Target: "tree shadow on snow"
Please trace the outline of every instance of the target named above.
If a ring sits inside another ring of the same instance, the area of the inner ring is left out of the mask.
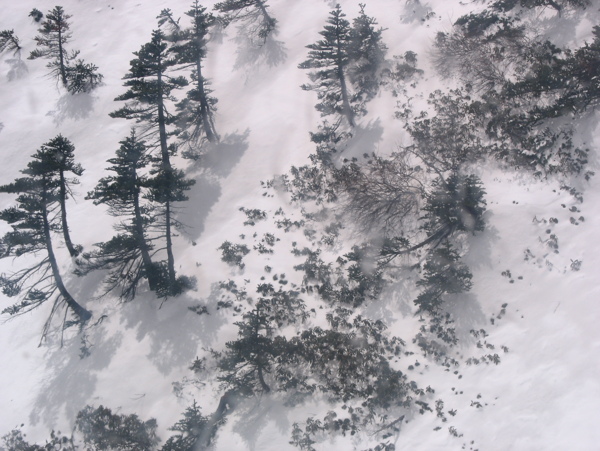
[[[263,429],[271,422],[275,424],[281,433],[287,433],[291,426],[288,418],[288,414],[290,410],[289,406],[286,406],[285,402],[274,397],[268,397],[258,398],[250,400],[237,408],[236,413],[239,418],[232,426],[233,431],[239,435],[245,443],[249,450],[253,451],[258,450],[257,443]]]
[[[188,308],[198,305],[198,301],[184,294],[174,298],[169,298],[163,302],[159,299],[138,299],[122,306],[122,322],[127,329],[135,329],[138,342],[148,338],[150,342],[150,351],[147,357],[162,374],[167,375],[175,368],[189,366],[197,355],[199,347],[211,345],[216,340],[218,331],[225,322],[221,315],[209,314],[199,315]]]
[[[56,109],[51,113],[54,118],[55,124],[59,125],[66,119],[79,120],[88,118],[93,109],[93,105],[96,99],[96,98],[89,93],[81,93],[73,94],[67,93],[59,98],[56,105]]]
[[[122,342],[122,334],[119,332],[107,338],[107,331],[103,324],[86,328],[85,332],[67,340],[62,347],[57,343],[51,344],[46,359],[46,369],[40,373],[46,376],[40,383],[38,391],[30,417],[31,423],[35,425],[41,422],[49,429],[53,429],[63,410],[67,418],[74,419],[79,411],[88,404],[95,391],[99,372],[107,368]],[[89,357],[85,357],[82,351],[84,343],[93,355]]]
[[[370,121],[366,126],[358,125],[352,129],[352,137],[349,141],[346,148],[340,153],[340,158],[345,159],[358,158],[360,162],[365,154],[370,155],[377,152],[378,148],[378,144],[381,140],[383,135],[383,128],[379,119],[374,121]]]
[[[10,68],[7,74],[7,77],[9,81],[19,80],[25,77],[28,73],[28,69],[25,63],[19,58],[6,59],[6,63],[9,64]]]
[[[468,251],[463,257],[464,263],[471,268],[475,269],[484,267],[489,269],[492,265],[492,245],[498,241],[499,237],[497,229],[494,227],[489,225],[489,218],[494,214],[489,210],[483,215],[487,224],[485,231],[469,237],[468,241],[469,245]]]
[[[452,314],[454,321],[453,325],[458,339],[462,346],[470,346],[474,344],[476,340],[469,331],[473,330],[477,330],[488,324],[486,317],[476,296],[471,293],[463,293],[449,296],[446,302],[446,310]]]
[[[424,22],[428,19],[432,9],[428,4],[424,4],[419,0],[406,0],[403,13],[401,17],[401,22],[405,24],[409,24],[416,21],[420,21]]]
[[[237,37],[234,40],[238,45],[236,60],[234,64],[234,70],[246,69],[248,73],[258,69],[262,65],[267,65],[270,69],[284,63],[287,58],[287,50],[283,42],[275,39],[275,35],[277,34],[277,30],[273,30],[265,39],[252,39],[243,26],[238,29]]]
[[[221,179],[227,177],[248,148],[249,129],[242,134],[227,134],[219,143],[209,143],[205,144],[195,163],[191,166],[188,172],[194,176],[196,183],[187,193],[189,199],[177,214],[177,220],[184,224],[185,233],[193,240],[201,236],[204,229],[204,223],[212,207],[218,200],[221,194]]]

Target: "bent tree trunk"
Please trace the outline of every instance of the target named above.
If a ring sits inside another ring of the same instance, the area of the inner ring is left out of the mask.
[[[63,170],[60,170],[60,184],[59,197],[61,212],[61,219],[64,238],[66,246],[71,256],[72,257],[76,257],[79,253],[74,246],[71,239],[70,235],[67,221],[66,200],[66,183]]]
[[[61,295],[69,307],[78,317],[83,324],[91,318],[92,314],[78,303],[74,299],[67,290],[62,280],[55,255],[53,249],[51,238],[50,226],[48,219],[47,202],[46,204],[47,193],[44,187],[43,196],[43,209],[42,213],[43,219],[43,230],[46,248],[54,279],[57,287]]]

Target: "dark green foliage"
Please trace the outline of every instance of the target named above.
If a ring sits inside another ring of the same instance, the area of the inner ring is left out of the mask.
[[[434,181],[432,191],[426,195],[426,203],[422,210],[425,211],[423,229],[431,235],[443,230],[443,235],[448,236],[456,232],[470,232],[483,231],[485,227],[484,217],[486,203],[484,198],[485,192],[478,177],[474,175],[461,176],[463,175],[453,174],[445,180],[440,177]]]
[[[222,254],[221,260],[231,265],[239,266],[241,270],[246,266],[242,261],[243,257],[250,252],[249,248],[245,245],[241,244],[233,244],[226,240],[217,250],[221,250]]]
[[[381,37],[383,30],[382,28],[376,29],[377,21],[372,17],[367,16],[364,9],[366,5],[360,3],[360,15],[353,20],[350,36],[348,50],[351,64],[348,70],[349,80],[355,88],[357,93],[365,102],[371,99],[378,93],[380,81],[380,75],[385,63],[385,59],[387,48],[383,42]]]
[[[102,406],[95,408],[87,406],[77,414],[75,425],[76,430],[81,433],[86,451],[100,451],[112,449],[122,451],[148,451],[153,449],[157,446],[159,439],[156,434],[157,422],[153,419],[143,422],[136,414],[128,415],[113,414],[111,410]]]
[[[36,22],[40,22],[43,17],[44,16],[42,12],[36,8],[33,8],[30,12],[28,16],[34,18],[32,19]]]
[[[3,274],[0,278],[0,285],[6,296],[21,296],[21,302],[2,310],[10,315],[18,315],[32,310],[47,301],[58,291],[49,320],[63,301],[82,322],[86,322],[92,314],[76,302],[64,286],[53,247],[52,238],[53,233],[62,230],[64,222],[57,220],[52,213],[59,208],[62,196],[60,178],[56,176],[56,168],[61,164],[54,159],[53,147],[45,145],[36,153],[26,169],[22,171],[25,176],[17,179],[12,183],[0,187],[0,192],[16,194],[17,206],[8,208],[0,212],[0,219],[5,221],[12,227],[12,231],[5,234],[1,241],[2,258],[15,257],[31,254],[39,258],[27,267],[7,275]],[[45,334],[49,323],[46,323]]]
[[[120,299],[127,301],[134,298],[139,281],[143,278],[147,278],[151,289],[155,291],[161,274],[158,264],[153,262],[151,256],[153,248],[152,241],[148,236],[148,228],[154,221],[152,205],[143,202],[143,193],[147,183],[147,178],[142,172],[149,162],[145,141],[139,141],[133,129],[131,135],[121,142],[121,146],[116,152],[116,157],[108,160],[111,165],[107,170],[115,174],[101,179],[93,191],[89,192],[86,198],[93,200],[95,205],[103,204],[108,206],[110,215],[126,218],[115,227],[120,233],[107,242],[97,244],[98,249],[90,253],[84,254],[84,260],[79,263],[78,275],[83,275],[95,269],[105,269],[109,271],[106,281],[107,292],[119,287],[121,288]]]
[[[178,421],[170,430],[178,432],[178,434],[171,436],[162,447],[160,451],[195,451],[201,449],[201,445],[200,441],[206,436],[209,418],[202,416],[200,408],[194,400],[192,406],[188,407],[183,414],[183,418]]]
[[[277,20],[270,16],[267,10],[268,7],[267,0],[227,0],[218,2],[214,5],[214,9],[224,14],[221,18],[225,26],[229,25],[232,21],[241,21],[244,29],[251,31],[264,44],[269,35],[276,29]],[[249,39],[253,39],[252,35]]]
[[[354,96],[350,93],[347,83],[347,67],[350,63],[350,56],[349,52],[351,28],[349,23],[346,19],[339,3],[331,13],[326,25],[320,33],[324,39],[307,46],[310,50],[308,59],[302,63],[298,67],[302,69],[316,69],[308,74],[312,84],[302,85],[302,89],[315,91],[320,102],[315,107],[323,117],[336,114],[346,118],[350,126],[355,126],[355,115],[364,113],[364,107],[359,101],[359,96]]]
[[[36,43],[39,48],[31,52],[29,59],[35,59],[41,57],[47,58],[51,60],[47,66],[51,71],[51,75],[55,78],[59,79],[66,88],[68,83],[67,70],[69,63],[77,57],[78,52],[69,53],[63,46],[70,41],[72,34],[69,30],[70,26],[68,20],[72,17],[65,13],[63,7],[57,6],[47,14],[45,20],[41,23],[42,27],[38,29],[39,35],[35,37]]]
[[[435,58],[436,65],[441,74],[446,77],[458,76],[468,83],[472,84],[477,91],[483,90],[488,91],[500,89],[509,76],[522,70],[528,40],[525,27],[515,18],[485,10],[479,14],[472,14],[458,18],[452,33],[439,32],[435,44],[437,51]]]
[[[560,13],[565,7],[584,8],[590,5],[590,0],[498,0],[490,6],[491,9],[503,12],[507,12],[513,10],[518,6],[522,8],[532,9],[538,7],[552,7]]]
[[[61,135],[59,135],[43,145],[42,145],[34,157],[38,162],[39,169],[44,171],[47,176],[55,180],[58,188],[62,230],[66,246],[71,256],[74,257],[78,255],[81,250],[81,246],[74,246],[71,240],[67,220],[67,214],[66,201],[72,194],[71,186],[80,183],[76,177],[70,178],[66,178],[69,173],[75,176],[81,176],[83,172],[82,166],[74,161],[74,156],[75,148],[71,141]]]
[[[417,282],[418,286],[424,287],[424,291],[416,298],[415,303],[418,307],[418,313],[427,312],[433,314],[438,314],[444,301],[443,296],[447,294],[455,294],[467,292],[472,288],[472,275],[468,267],[461,263],[459,255],[446,240],[443,245],[439,246],[430,253],[424,266],[424,271],[422,279]]]
[[[307,248],[296,253],[299,255],[307,255],[306,259],[301,265],[296,265],[294,269],[304,272],[303,283],[308,292],[316,291],[324,300],[332,305],[349,305],[355,308],[369,301],[377,298],[384,286],[383,273],[377,259],[379,252],[377,248],[367,245],[353,246],[352,251],[338,258],[335,265],[326,263],[321,259],[319,250],[312,251]]]
[[[30,53],[29,59],[34,59],[42,57],[50,60],[47,66],[50,70],[50,75],[60,81],[70,93],[89,92],[101,83],[102,75],[97,73],[97,67],[92,64],[87,64],[82,60],[77,60],[74,66],[70,65],[79,56],[79,51],[68,52],[65,47],[72,37],[69,20],[71,16],[65,13],[61,6],[57,6],[48,13],[38,30],[39,35],[35,37],[38,48]]]
[[[20,56],[21,48],[18,37],[14,34],[14,30],[2,30],[0,33],[0,53],[7,51],[12,52],[14,56]]]
[[[274,382],[274,390],[286,390],[297,387],[302,384],[301,374],[293,371],[284,361],[293,357],[294,352],[290,347],[287,339],[277,334],[278,329],[291,324],[302,323],[307,317],[303,301],[299,297],[299,292],[293,291],[275,290],[271,284],[260,284],[256,291],[260,296],[250,311],[244,314],[243,321],[235,323],[238,327],[238,339],[227,343],[225,352],[219,356],[218,365],[221,372],[219,379],[230,389],[234,390],[241,395],[247,396],[258,393],[269,393]]]
[[[192,21],[191,27],[177,33],[174,38],[176,42],[173,48],[178,63],[185,67],[192,67],[192,77],[193,88],[186,93],[186,98],[177,104],[177,124],[181,140],[195,145],[204,135],[209,142],[218,141],[219,137],[215,130],[214,123],[214,115],[216,108],[217,99],[210,95],[209,81],[203,74],[203,61],[206,57],[208,36],[209,30],[215,24],[216,18],[195,0],[190,10],[185,13]]]
[[[15,429],[2,437],[2,445],[0,445],[0,450],[13,451],[76,451],[77,449],[73,442],[72,438],[65,436],[61,436],[60,432],[51,431],[50,438],[44,445],[30,444],[26,441],[25,436],[20,429]]]
[[[475,92],[481,95],[481,100],[470,102],[479,127],[492,141],[485,152],[518,168],[526,168],[540,177],[555,173],[566,174],[584,173],[588,160],[587,150],[576,146],[573,141],[573,128],[566,119],[579,116],[597,105],[600,92],[596,67],[600,59],[597,32],[592,43],[587,43],[577,50],[561,49],[549,41],[540,41],[530,35],[529,27],[515,11],[519,8],[553,7],[560,12],[565,7],[583,8],[589,3],[584,0],[565,1],[527,0],[497,1],[482,12],[460,17],[452,33],[440,33],[436,41],[438,65],[443,74],[450,76],[457,75],[473,87]]]
[[[184,201],[188,199],[184,193],[194,184],[194,180],[185,179],[183,172],[173,167],[171,163],[171,156],[177,151],[176,146],[168,144],[168,137],[174,133],[168,129],[174,118],[168,113],[167,102],[173,99],[172,92],[187,85],[187,81],[184,76],[171,77],[169,72],[177,63],[170,50],[164,32],[154,29],[151,41],[143,45],[139,51],[133,53],[137,57],[130,62],[130,71],[124,78],[127,91],[114,100],[127,102],[124,107],[110,114],[111,117],[131,119],[143,124],[142,136],[153,139],[154,145],[150,148],[157,148],[159,154],[153,158],[154,167],[152,173],[154,177],[147,179],[148,198],[161,205],[160,220],[155,227],[161,226],[166,243],[166,286],[161,291],[168,295],[177,295],[190,283],[191,279],[177,279],[175,271],[175,263],[172,246],[173,227],[180,225],[173,217],[173,203]]]
[[[125,93],[114,99],[118,101],[124,101],[128,102],[124,107],[111,113],[110,117],[131,119],[143,123],[149,128],[153,135],[158,135],[161,125],[158,121],[160,115],[165,125],[171,122],[171,118],[165,111],[164,102],[171,98],[172,92],[187,85],[187,80],[181,76],[172,78],[168,76],[168,71],[177,63],[168,49],[168,43],[163,32],[159,30],[153,30],[151,41],[143,45],[138,52],[133,52],[136,58],[130,61],[130,71],[123,77],[125,81],[123,85],[128,89]],[[168,152],[167,148],[163,149]]]
[[[67,68],[67,90],[73,94],[90,92],[101,84],[104,76],[97,72],[98,67],[91,63],[87,63],[83,60],[77,59],[74,65]]]
[[[327,314],[328,330],[317,327],[305,330],[292,340],[292,344],[297,345],[297,353],[305,364],[309,364],[309,374],[315,379],[318,389],[333,401],[351,402],[356,399],[370,413],[380,412],[393,406],[406,407],[410,404],[410,394],[414,389],[403,373],[390,367],[389,359],[393,356],[400,356],[404,342],[396,337],[389,337],[385,332],[386,326],[380,321],[372,321],[359,315],[353,316],[352,311],[344,308],[337,308],[334,313]]]

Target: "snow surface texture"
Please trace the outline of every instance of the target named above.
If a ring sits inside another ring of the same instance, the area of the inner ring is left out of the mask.
[[[3,356],[0,374],[0,435],[23,423],[30,441],[44,440],[51,428],[69,432],[76,413],[87,404],[107,406],[119,413],[137,413],[142,419],[157,418],[160,438],[166,439],[185,407],[195,398],[207,414],[215,410],[220,394],[209,381],[196,381],[188,368],[195,357],[234,338],[237,330],[222,314],[197,315],[187,309],[204,299],[210,306],[213,283],[240,275],[220,260],[219,244],[255,232],[244,225],[240,206],[274,212],[285,200],[264,196],[260,183],[306,162],[315,145],[308,138],[320,122],[314,95],[298,88],[307,81],[307,72],[296,68],[308,55],[305,46],[316,41],[334,2],[319,0],[272,0],[270,12],[278,19],[279,33],[261,56],[243,51],[244,43],[235,38],[235,24],[225,30],[221,40],[210,42],[205,72],[219,101],[216,125],[222,139],[200,164],[190,165],[187,172],[198,180],[180,217],[189,227],[178,237],[175,250],[178,272],[198,278],[198,289],[163,303],[147,293],[122,306],[110,297],[95,299],[102,274],[92,274],[84,279],[65,276],[73,295],[104,322],[87,332],[92,356],[79,359],[80,338],[67,334],[63,348],[58,333],[38,348],[39,337],[47,312],[45,307],[1,325],[0,342]],[[462,304],[463,330],[486,328],[490,342],[508,347],[499,365],[462,366],[458,375],[423,360],[411,375],[423,388],[430,384],[455,414],[443,425],[435,415],[417,415],[404,425],[394,444],[401,450],[488,450],[594,450],[600,442],[600,330],[597,325],[600,314],[600,254],[596,243],[600,222],[600,182],[597,176],[585,187],[583,205],[551,183],[489,167],[480,172],[487,192],[487,230],[473,239],[466,261],[474,273],[474,287]],[[121,80],[140,45],[148,41],[159,11],[168,5],[178,17],[188,8],[188,1],[66,0],[61,4],[72,17],[73,46],[104,75],[104,85],[91,93],[71,96],[46,76],[45,60],[25,61],[28,72],[9,81],[10,55],[2,55],[0,90],[0,147],[4,155],[0,183],[11,182],[40,145],[61,132],[76,145],[76,159],[86,168],[74,202],[69,203],[72,239],[87,248],[112,236],[112,218],[83,198],[105,174],[104,168],[132,124],[107,116],[119,106],[112,100],[124,91]],[[428,93],[451,83],[438,77],[428,58],[436,31],[449,31],[457,18],[482,4],[443,0],[368,0],[366,12],[378,20],[391,56],[416,51],[424,77],[419,86],[423,106]],[[328,406],[319,402],[290,409],[264,395],[250,412],[234,413],[219,433],[215,450],[292,450],[289,440],[292,424],[327,412]],[[408,138],[394,112],[396,100],[386,90],[366,106],[370,113],[360,120],[349,155],[375,152],[386,155]],[[0,29],[14,29],[27,53],[33,49],[37,26],[27,15],[34,6],[44,11],[51,6],[26,0],[4,3]],[[390,295],[375,309],[397,336],[411,338],[419,328],[416,318],[404,308],[414,298]],[[583,16],[559,29],[550,22],[548,32],[564,43],[588,41],[600,5],[595,1]],[[595,170],[600,139],[596,114],[582,126]],[[316,445],[321,449],[362,449],[370,437],[335,438]],[[534,220],[559,219],[551,228],[560,239],[560,254],[548,253],[539,242],[549,225]],[[269,264],[295,281],[289,253],[274,254]],[[263,265],[247,257],[244,278],[257,280]],[[357,2],[340,1],[349,19],[359,13]],[[64,248],[59,249],[63,272],[68,275],[72,265]],[[571,208],[576,205],[585,221],[573,226]],[[12,198],[1,196],[0,208],[11,206]],[[507,302],[506,314],[489,324]],[[456,349],[469,354],[472,342]],[[575,260],[583,262],[577,272],[570,268]],[[3,270],[10,268],[12,261],[1,261]],[[461,437],[447,433],[452,425]]]

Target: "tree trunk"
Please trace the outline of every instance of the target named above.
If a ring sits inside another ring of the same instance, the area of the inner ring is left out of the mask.
[[[258,374],[259,382],[264,393],[269,393],[271,390],[267,383],[264,381],[263,366],[260,358],[259,356],[259,361],[257,365],[257,370]]]
[[[159,68],[157,75],[157,81],[159,89],[158,98],[158,117],[159,135],[161,151],[161,169],[168,176],[167,180],[171,186],[173,179],[173,172],[171,166],[167,141],[166,124],[162,86],[162,72]],[[174,264],[174,258],[172,249],[171,214],[171,208],[170,191],[174,188],[168,185],[167,189],[169,192],[165,197],[165,225],[167,260],[168,279],[169,287],[169,292],[174,292],[176,282],[176,278]],[[161,65],[163,62],[159,60],[158,64]]]
[[[47,202],[47,192],[46,187],[44,184],[42,195],[42,199],[43,209],[42,213],[43,219],[43,230],[45,242],[49,260],[56,285],[61,295],[64,299],[68,306],[79,318],[81,322],[85,323],[91,318],[92,314],[78,303],[74,299],[67,290],[62,280],[55,255],[53,250],[50,227],[48,219]]]
[[[355,126],[354,116],[354,112],[353,112],[349,102],[347,85],[343,68],[342,64],[338,64],[338,77],[340,81],[344,114],[346,117],[350,126],[353,127]]]
[[[150,290],[156,291],[156,281],[154,277],[154,266],[149,253],[149,247],[145,238],[143,222],[139,202],[139,194],[140,190],[137,186],[133,194],[134,214],[134,218],[133,220],[135,237],[139,247],[147,279],[149,284]],[[134,179],[138,180],[134,169]]]
[[[204,79],[202,75],[202,60],[199,56],[196,64],[197,76],[198,80],[197,85],[200,98],[201,115],[206,135],[209,142],[213,142],[218,141],[218,136],[215,131],[210,114],[210,106],[208,103],[204,85]]]
[[[236,399],[238,395],[234,390],[230,390],[223,394],[216,410],[211,416],[205,427],[201,433],[197,445],[198,450],[208,449],[219,427],[223,422],[226,416],[227,415],[232,412],[235,407]]]
[[[63,43],[62,40],[62,29],[61,25],[58,25],[58,40],[59,62],[59,68],[62,82],[65,87],[67,87],[68,83],[66,72]]]
[[[354,112],[353,112],[349,102],[348,91],[345,74],[344,72],[343,55],[344,50],[343,49],[338,34],[336,43],[337,47],[336,63],[337,69],[337,73],[340,84],[342,99],[342,104],[343,112],[347,119],[350,126],[353,127],[355,126],[354,117]]]
[[[79,253],[75,248],[70,237],[70,235],[67,221],[66,198],[66,183],[64,175],[64,171],[61,169],[59,172],[60,178],[59,197],[61,212],[61,219],[63,234],[66,246],[71,256],[72,257],[76,257]]]

